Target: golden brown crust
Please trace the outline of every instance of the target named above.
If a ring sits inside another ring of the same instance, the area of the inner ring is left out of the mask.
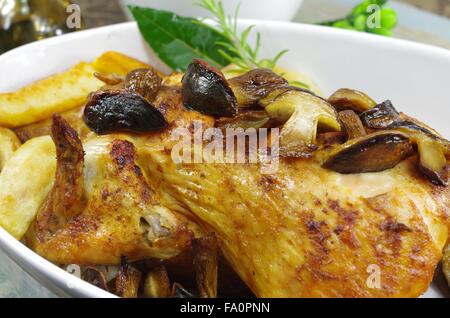
[[[83,174],[84,158],[83,147],[76,132],[72,129],[62,117],[58,115],[53,116],[52,138],[56,146],[57,162],[57,167],[54,185],[47,198],[37,215],[36,226],[36,233],[37,237],[40,241],[44,241],[46,237],[53,235],[60,228],[64,226],[71,219],[81,212],[83,201]]]
[[[83,170],[82,149],[74,131],[64,123],[60,117],[56,117],[53,129],[55,142],[58,149],[58,158],[56,182],[39,212],[35,226],[28,234],[27,241],[39,254],[58,264],[119,264],[123,256],[131,261],[149,258],[170,258],[189,248],[194,235],[188,227],[189,222],[186,218],[176,215],[161,205],[155,193],[147,184],[139,167],[136,162],[137,158],[136,149],[129,141],[113,139],[104,145],[103,151],[94,141],[95,146],[93,150],[87,149]]]
[[[442,242],[439,238],[448,235],[448,218],[444,218],[437,209],[443,202],[434,199],[426,181],[417,186],[415,180],[406,176],[413,162],[406,162],[392,171],[384,172],[394,178],[395,185],[389,192],[378,197],[365,199],[351,194],[351,187],[344,187],[336,181],[337,175],[323,169],[316,163],[301,161],[283,163],[279,172],[270,178],[261,176],[256,167],[245,165],[187,165],[177,168],[163,153],[151,152],[150,157],[150,171],[160,170],[157,187],[181,207],[186,207],[209,229],[217,234],[223,253],[232,266],[258,297],[417,297],[426,291],[433,277],[434,270],[441,258]],[[381,284],[380,289],[368,287],[369,270],[374,266],[380,270]]]
[[[322,163],[332,149],[326,147],[318,151],[312,159],[282,159],[277,174],[262,176],[259,165],[239,164],[174,164],[170,156],[171,144],[165,142],[165,150],[152,147],[158,137],[150,135],[144,144],[150,146],[141,149],[143,167],[149,183],[158,193],[164,193],[161,203],[198,221],[206,230],[216,232],[222,253],[244,282],[260,297],[417,297],[424,293],[430,285],[450,229],[450,191],[448,187],[435,186],[422,177],[416,168],[416,157],[409,158],[393,169],[378,173],[346,176],[321,168]],[[189,113],[180,111],[175,118],[179,122],[188,122]],[[375,276],[379,270],[379,287]],[[171,107],[167,116],[171,116]]]
[[[262,175],[259,165],[241,164],[175,164],[170,155],[175,143],[169,138],[174,128],[185,127],[192,132],[194,120],[203,119],[205,126],[214,126],[214,119],[185,109],[182,105],[178,87],[163,87],[155,100],[155,105],[170,123],[164,131],[140,135],[115,135],[91,138],[85,142],[84,185],[85,206],[77,213],[72,213],[65,225],[59,226],[52,237],[40,242],[30,231],[29,244],[41,255],[59,264],[119,264],[124,255],[130,261],[151,258],[172,258],[189,248],[195,232],[215,232],[220,251],[244,282],[260,297],[416,297],[427,291],[450,231],[450,188],[433,186],[418,173],[415,157],[407,159],[393,169],[371,174],[345,176],[320,167],[335,142],[318,150],[312,159],[281,159],[279,170],[274,175]],[[64,187],[54,186],[54,190],[63,193]],[[62,136],[70,141],[71,134],[67,131]]]

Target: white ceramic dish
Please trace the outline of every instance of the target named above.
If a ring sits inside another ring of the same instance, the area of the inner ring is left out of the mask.
[[[450,128],[448,121],[450,114],[448,87],[450,80],[450,51],[420,44],[359,33],[315,26],[277,22],[243,21],[241,27],[254,23],[263,36],[263,55],[272,56],[281,49],[289,48],[290,52],[282,61],[282,66],[308,73],[320,85],[326,96],[341,87],[350,87],[364,91],[377,100],[391,99],[397,108],[419,118],[450,138]],[[159,67],[163,67],[143,41],[134,22],[76,33],[28,45],[0,56],[0,92],[11,91],[33,81],[53,73],[62,71],[79,61],[92,59],[108,50],[117,50],[148,62]],[[58,295],[81,297],[107,297],[111,295],[76,278],[37,255],[0,228],[0,248],[14,261],[40,283]],[[447,291],[440,284],[434,283],[425,297],[443,297]],[[20,275],[19,271],[10,275]]]
[[[240,17],[247,19],[277,20],[278,21],[291,21],[297,14],[304,0],[279,0],[275,2],[272,0],[227,0],[223,2],[225,11],[229,14],[233,14],[236,8],[240,3]],[[131,20],[132,18],[127,7],[129,5],[136,5],[171,11],[183,16],[200,17],[212,17],[207,11],[198,6],[192,4],[198,1],[184,0],[119,0],[123,10]]]

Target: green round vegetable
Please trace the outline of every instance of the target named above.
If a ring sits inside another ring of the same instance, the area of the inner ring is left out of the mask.
[[[354,21],[354,26],[356,30],[361,31],[365,31],[367,27],[367,18],[365,15],[361,15],[357,17],[356,17]]]
[[[355,28],[351,25],[349,21],[345,20],[340,20],[342,21],[338,21],[333,24],[334,27],[343,29],[354,30]]]
[[[389,29],[393,29],[397,24],[398,19],[397,18],[397,14],[392,8],[386,7],[381,10],[381,24],[383,28]]]
[[[371,2],[370,0],[367,0],[363,1],[354,8],[351,13],[351,16],[356,17],[360,15],[364,15],[367,14],[367,9],[370,4],[371,6]]]

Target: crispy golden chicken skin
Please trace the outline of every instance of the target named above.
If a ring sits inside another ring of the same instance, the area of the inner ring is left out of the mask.
[[[278,172],[265,176],[257,164],[175,164],[170,155],[175,143],[169,135],[176,127],[190,127],[195,119],[203,119],[209,126],[214,122],[213,118],[183,109],[179,88],[163,87],[154,103],[170,124],[165,131],[142,135],[96,137],[84,141],[85,156],[74,132],[58,117],[54,118],[53,138],[57,146],[58,162],[55,185],[38,214],[36,222],[27,236],[29,245],[40,254],[57,263],[117,264],[123,255],[133,260],[174,256],[188,246],[195,233],[193,222],[206,233],[215,232],[222,254],[242,279],[258,297],[416,297],[424,293],[430,285],[449,233],[450,196],[449,188],[435,186],[420,176],[413,157],[384,172],[347,176],[320,167],[329,150],[320,150],[310,159],[281,159]]]
[[[53,121],[52,135],[57,151],[57,167],[55,183],[38,213],[36,221],[27,235],[27,243],[41,255],[58,264],[119,264],[124,256],[130,261],[148,258],[172,258],[190,246],[194,234],[189,228],[187,219],[170,211],[159,204],[156,193],[148,186],[139,167],[136,163],[137,158],[136,149],[129,141],[120,139],[96,140],[85,146],[86,156],[76,132],[59,116],[54,116]]]
[[[192,165],[176,166],[161,152],[148,151],[150,174],[158,177],[154,187],[165,193],[167,200],[162,204],[179,205],[181,210],[187,209],[217,235],[226,258],[258,297],[416,297],[425,292],[431,282],[436,267],[442,256],[442,248],[448,234],[448,190],[439,189],[409,175],[414,166],[413,159],[403,163],[395,169],[374,175],[365,180],[363,176],[352,179],[325,170],[316,162],[303,161],[283,162],[278,173],[271,176],[261,175],[258,168],[246,165],[238,166]],[[389,189],[383,188],[373,196],[366,197],[353,191],[353,187],[369,182],[378,187],[377,183],[391,182]],[[380,286],[375,286],[370,283],[373,268],[379,271]]]

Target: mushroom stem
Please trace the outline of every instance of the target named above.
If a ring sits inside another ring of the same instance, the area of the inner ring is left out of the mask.
[[[285,123],[281,131],[280,138],[280,154],[286,156],[302,157],[310,155],[313,150],[316,149],[316,139],[317,131],[319,124],[325,131],[341,131],[341,127],[335,111],[327,102],[320,98],[306,92],[295,90],[289,90],[272,99],[266,106],[266,110],[270,117],[282,123]]]
[[[359,117],[354,111],[350,110],[345,110],[347,111],[341,111],[339,114],[339,119],[344,130],[349,140],[361,137],[367,135],[366,131]]]
[[[198,289],[201,297],[204,298],[217,298],[218,272],[218,254],[217,239],[214,233],[193,241],[194,259],[193,261],[195,270]]]

